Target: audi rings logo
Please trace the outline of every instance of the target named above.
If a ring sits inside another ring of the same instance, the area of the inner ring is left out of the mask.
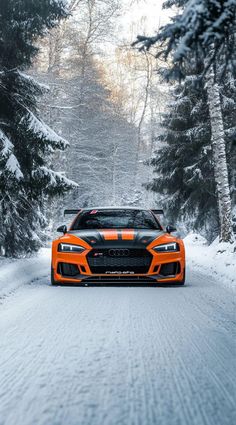
[[[128,257],[130,253],[129,249],[110,249],[109,251],[109,255],[113,257]]]

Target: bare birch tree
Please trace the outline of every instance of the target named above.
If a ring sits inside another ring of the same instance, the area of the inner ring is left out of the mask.
[[[211,65],[206,75],[206,83],[208,98],[208,103],[211,122],[211,131],[212,147],[214,166],[214,173],[215,177],[219,212],[220,228],[220,241],[229,242],[233,242],[232,209],[228,173],[228,167],[226,157],[225,135],[221,105],[220,92],[213,65]]]

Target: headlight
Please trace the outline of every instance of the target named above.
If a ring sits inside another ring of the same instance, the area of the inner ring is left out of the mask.
[[[153,247],[154,250],[158,252],[170,252],[179,251],[179,245],[175,242],[171,243],[165,244],[154,246],[156,247]]]
[[[86,250],[85,249],[85,248],[79,245],[66,244],[62,243],[60,245],[59,243],[58,250],[60,252],[77,253],[81,253]]]

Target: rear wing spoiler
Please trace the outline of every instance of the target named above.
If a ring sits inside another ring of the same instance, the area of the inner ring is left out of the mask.
[[[64,210],[64,215],[76,215],[82,210],[80,209],[68,209]]]
[[[68,209],[64,210],[64,215],[76,215],[82,210],[80,209]],[[155,215],[164,215],[164,213],[163,209],[151,209],[152,213]]]
[[[151,209],[152,213],[155,215],[164,215],[164,213],[163,209]]]

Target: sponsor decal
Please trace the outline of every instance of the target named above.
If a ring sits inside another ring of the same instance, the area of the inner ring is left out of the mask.
[[[135,274],[135,272],[133,271],[107,271],[104,273],[109,274],[117,274],[121,275],[126,274],[130,275],[131,274]]]

